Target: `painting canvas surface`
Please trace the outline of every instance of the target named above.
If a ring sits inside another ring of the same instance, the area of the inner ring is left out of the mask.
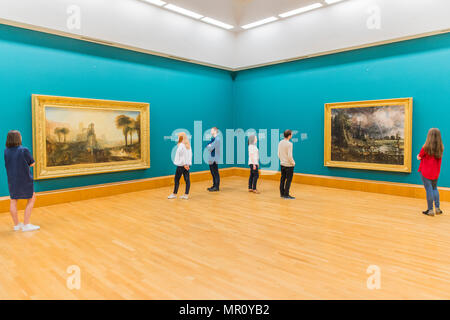
[[[325,104],[324,131],[324,165],[330,167],[401,172],[411,172],[412,121],[413,98],[398,98],[392,99],[329,103]]]
[[[396,165],[401,165],[404,163],[405,141],[404,137],[405,119],[405,108],[402,104],[395,106],[378,106],[358,108],[336,108],[331,111],[331,161],[337,161],[360,162],[370,163]]]
[[[134,111],[113,110],[54,107],[45,107],[46,131],[46,158],[48,167],[93,163],[102,163],[133,160],[139,160],[141,156],[140,135],[140,112]]]
[[[36,161],[34,172],[34,179],[45,179],[133,170],[146,169],[150,167],[150,108],[149,103],[65,97],[40,95],[32,95],[33,113],[33,154]]]

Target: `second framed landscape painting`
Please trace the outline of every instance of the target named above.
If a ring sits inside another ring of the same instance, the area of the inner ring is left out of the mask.
[[[402,99],[379,100],[337,103],[329,103],[325,105],[325,130],[324,165],[330,167],[405,172],[411,172],[412,119],[412,98],[400,98]]]
[[[150,168],[149,107],[149,103],[144,103],[102,100],[38,95],[33,95],[32,99],[33,111],[33,147],[36,164],[34,171],[34,179],[43,179],[120,171]]]

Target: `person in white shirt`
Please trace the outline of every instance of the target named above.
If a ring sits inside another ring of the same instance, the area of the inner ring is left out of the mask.
[[[190,182],[190,173],[189,171],[192,164],[192,152],[189,140],[185,132],[181,132],[178,136],[178,144],[174,160],[173,161],[177,167],[175,175],[175,181],[174,190],[172,194],[167,199],[176,199],[180,180],[183,175],[186,185],[185,194],[179,198],[187,200],[189,198]]]
[[[296,198],[290,195],[290,188],[293,177],[295,162],[293,158],[293,144],[289,141],[292,137],[292,131],[287,129],[284,133],[284,139],[279,143],[278,150],[278,156],[280,160],[281,169],[280,190],[280,196],[285,199],[294,199]]]
[[[251,135],[248,140],[248,144],[249,144],[248,148],[249,158],[248,164],[250,168],[250,175],[249,179],[248,188],[249,192],[259,193],[259,192],[256,187],[259,176],[259,151],[257,147],[257,138],[255,135]]]

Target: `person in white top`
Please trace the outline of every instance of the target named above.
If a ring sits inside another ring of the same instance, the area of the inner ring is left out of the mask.
[[[292,131],[287,129],[284,133],[284,139],[279,143],[278,150],[278,156],[280,160],[281,169],[280,190],[280,194],[281,198],[288,199],[294,199],[296,198],[290,195],[290,188],[293,177],[295,162],[293,158],[293,144],[289,141],[292,137]]]
[[[185,194],[179,198],[187,200],[189,198],[190,182],[190,173],[189,171],[192,164],[192,152],[189,140],[186,133],[182,132],[178,134],[178,143],[176,152],[175,157],[173,161],[177,167],[175,175],[175,181],[174,190],[172,194],[167,199],[176,199],[180,180],[183,175],[186,185]]]
[[[249,159],[248,164],[250,168],[250,175],[249,179],[248,188],[249,192],[259,193],[259,192],[256,187],[259,176],[259,151],[257,147],[257,137],[254,135],[250,135],[248,141],[249,147],[248,145]]]

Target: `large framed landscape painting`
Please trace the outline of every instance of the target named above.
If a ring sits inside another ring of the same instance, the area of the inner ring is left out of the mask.
[[[149,103],[143,103],[76,98],[37,95],[32,95],[33,113],[33,148],[36,165],[34,172],[35,179],[43,179],[121,171],[150,168]]]
[[[338,167],[358,169],[392,171],[403,172],[411,172],[412,115],[412,98],[402,98],[400,99],[380,100],[337,103],[329,103],[325,105],[325,132],[324,165],[330,167]]]

